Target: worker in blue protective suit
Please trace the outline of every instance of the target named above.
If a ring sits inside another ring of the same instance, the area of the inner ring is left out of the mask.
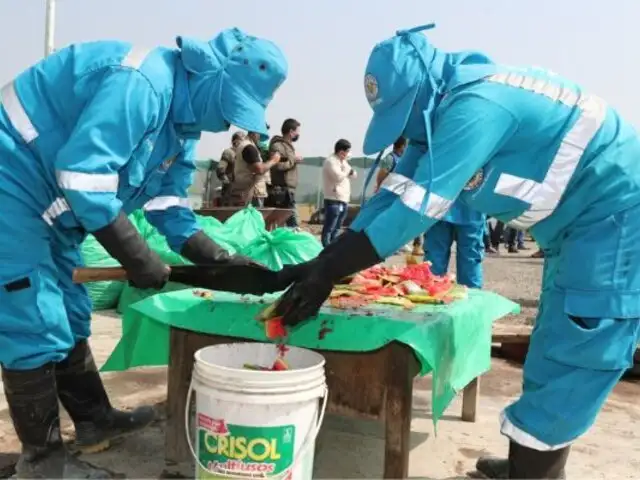
[[[452,244],[456,241],[456,273],[457,283],[472,288],[482,288],[483,282],[482,262],[484,255],[484,244],[483,240],[487,216],[470,208],[460,200],[457,200],[443,217],[430,228],[425,238],[425,253],[424,258],[431,263],[431,269],[434,274],[442,276],[446,274],[449,266]]]
[[[72,269],[83,264],[77,247],[90,232],[126,270],[129,280],[136,287],[161,289],[167,281],[170,269],[149,249],[126,215],[142,207],[149,222],[165,235],[171,248],[196,264],[245,265],[252,262],[248,258],[230,255],[202,232],[188,203],[187,192],[194,171],[193,150],[201,131],[218,132],[228,130],[231,124],[266,135],[265,108],[286,77],[288,67],[282,52],[271,42],[248,35],[237,29],[227,29],[208,42],[178,36],[177,49],[159,48],[144,51],[124,42],[98,42],[74,45],[61,50],[20,74],[0,90],[0,230],[5,233],[0,241],[0,362],[6,395],[13,423],[24,448],[16,469],[18,478],[102,478],[108,474],[68,454],[60,438],[58,398],[75,423],[77,447],[91,452],[108,446],[110,441],[147,425],[153,418],[153,410],[148,406],[129,412],[114,410],[109,402],[89,349],[91,305],[85,287],[72,283]],[[246,285],[255,294],[285,288],[292,269],[273,275],[273,285]]]
[[[400,32],[374,47],[365,70],[365,94],[374,113],[364,143],[365,155],[383,150],[401,134],[412,142],[397,170],[387,179],[380,192],[368,201],[348,231],[311,263],[304,279],[295,283],[282,298],[277,309],[289,326],[316,314],[337,280],[381,261],[418,234],[435,224],[457,199],[475,209],[530,232],[545,251],[545,267],[539,311],[525,364],[522,396],[503,411],[500,431],[510,439],[508,459],[479,459],[477,469],[492,478],[562,478],[571,443],[589,429],[608,395],[625,370],[631,366],[640,330],[640,140],[636,131],[607,103],[560,76],[538,69],[504,67],[479,52],[445,53],[433,47],[417,29]]]

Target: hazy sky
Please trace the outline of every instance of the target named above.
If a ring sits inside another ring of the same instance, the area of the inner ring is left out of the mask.
[[[267,0],[224,1],[218,0],[57,0],[55,42],[57,48],[76,42],[100,39],[128,40],[144,46],[174,45],[175,35],[189,35],[208,39],[221,29],[236,26],[252,34],[274,40],[287,55],[290,67],[289,78],[277,93],[267,115],[273,129],[278,130],[284,118],[291,116],[302,121],[302,133],[298,148],[304,156],[326,155],[340,136],[354,143],[354,154],[359,154],[370,113],[363,91],[363,70],[373,44],[394,34],[395,30],[434,21],[438,27],[428,34],[435,45],[445,50],[475,49],[484,51],[496,60],[510,64],[543,66],[568,77],[604,98],[638,127],[640,123],[638,84],[640,0],[585,1],[575,0],[439,0],[319,0],[315,1]],[[44,0],[0,0],[0,85],[43,56],[44,50]],[[228,144],[229,134],[207,134],[199,148],[200,156],[218,157],[221,149]]]

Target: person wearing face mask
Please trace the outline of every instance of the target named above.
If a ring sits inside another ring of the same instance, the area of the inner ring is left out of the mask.
[[[201,230],[189,205],[187,192],[195,168],[192,151],[202,131],[221,132],[233,125],[266,136],[265,109],[287,75],[287,61],[279,48],[270,41],[254,37],[238,29],[226,29],[209,41],[178,36],[176,48],[141,49],[126,42],[106,41],[70,45],[30,67],[0,89],[0,206],[0,227],[4,233],[0,242],[0,353],[3,383],[12,421],[23,448],[16,469],[18,478],[105,478],[109,475],[69,454],[60,437],[59,400],[75,424],[77,446],[86,452],[108,448],[110,441],[149,425],[154,416],[151,406],[125,412],[112,408],[89,348],[91,305],[85,286],[72,283],[73,268],[83,265],[78,247],[88,233],[92,233],[112,257],[120,262],[135,287],[161,289],[169,277],[169,267],[149,248],[126,215],[142,207],[149,222],[165,235],[171,248],[196,264],[219,265],[251,265],[251,259],[228,254]],[[294,269],[275,273],[269,290],[285,288]],[[263,288],[247,284],[248,291]]]
[[[269,148],[270,152],[279,154],[281,160],[271,169],[271,174],[268,198],[265,206],[275,208],[292,209],[294,213],[287,221],[287,226],[291,228],[299,228],[299,221],[296,206],[295,195],[298,183],[298,164],[302,161],[302,157],[296,154],[294,143],[299,140],[301,123],[294,119],[290,118],[283,122],[281,130],[282,136],[275,136],[271,139]]]
[[[306,277],[292,284],[275,309],[287,325],[294,325],[316,314],[335,284],[344,277],[382,261],[410,239],[439,222],[456,201],[521,229],[528,229],[546,254],[540,307],[525,364],[522,395],[501,413],[501,431],[509,440],[508,458],[479,458],[476,468],[488,478],[563,479],[571,444],[590,428],[612,389],[630,365],[640,336],[640,138],[634,128],[603,100],[557,74],[537,68],[518,68],[499,65],[480,52],[444,53],[433,46],[421,32],[431,25],[402,31],[374,47],[365,70],[365,95],[374,113],[364,141],[364,154],[382,151],[402,133],[411,143],[395,172],[385,179],[380,192],[368,201],[348,230],[310,263]]]

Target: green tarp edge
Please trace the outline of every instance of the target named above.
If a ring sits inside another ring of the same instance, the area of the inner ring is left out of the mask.
[[[470,291],[468,299],[455,302],[447,306],[422,305],[411,311],[405,311],[396,307],[377,305],[352,313],[341,310],[323,309],[317,319],[304,323],[290,333],[289,344],[305,348],[335,351],[373,351],[395,340],[413,349],[420,364],[420,376],[433,372],[432,406],[434,422],[439,418],[456,394],[474,378],[490,369],[491,326],[494,321],[506,315],[520,312],[517,304],[492,292]],[[199,332],[267,342],[263,325],[254,318],[268,304],[277,299],[277,294],[260,298],[215,292],[212,300],[195,296],[190,289],[155,295],[131,305],[123,315],[123,336],[101,371],[120,371],[135,367],[167,365],[169,357],[169,326]],[[319,334],[324,328],[326,335]]]

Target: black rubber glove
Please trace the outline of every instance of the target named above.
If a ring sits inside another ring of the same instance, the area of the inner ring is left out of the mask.
[[[181,255],[196,265],[261,265],[247,257],[239,255],[230,255],[229,252],[217,244],[201,230],[189,238],[185,243],[181,251]]]
[[[92,233],[98,242],[104,247],[111,256],[119,262],[126,271],[130,283],[133,287],[144,289],[150,288],[155,289],[162,289],[169,279],[170,270],[155,252],[151,250],[135,228],[124,212],[120,212],[112,223]]]
[[[283,316],[283,323],[292,327],[317,314],[320,308],[329,296],[335,284],[344,278],[381,262],[382,261],[365,233],[348,230],[331,244],[315,259],[299,266],[301,270],[302,278],[296,281],[285,293],[279,301],[275,309],[274,316]]]
[[[294,282],[304,277],[307,271],[306,265],[285,266],[282,270],[276,272],[247,257],[239,255],[231,255],[203,232],[199,231],[186,242],[182,250],[181,254],[196,265],[207,266],[219,266],[221,269],[203,269],[199,285],[209,289],[258,295],[283,291]],[[251,269],[235,268],[241,266],[255,267]]]
[[[257,265],[242,265],[221,264],[217,265],[182,266],[173,268],[171,274],[171,280],[180,283],[206,289],[244,294],[262,295],[268,293],[281,292],[294,282],[303,278],[306,273],[305,265],[288,266],[279,271],[273,271]]]

